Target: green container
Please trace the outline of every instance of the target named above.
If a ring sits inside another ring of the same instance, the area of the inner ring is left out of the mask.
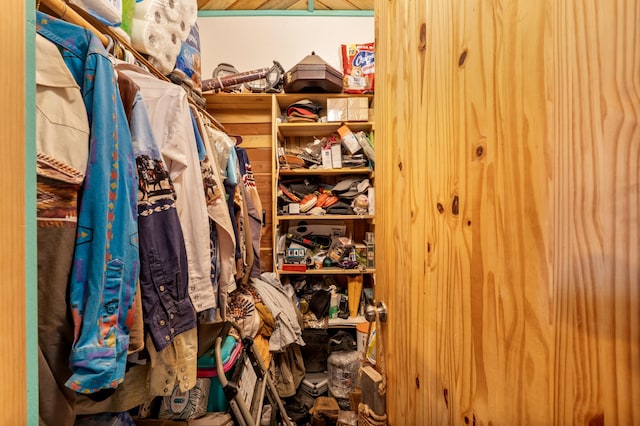
[[[132,33],[132,29],[134,14],[135,10],[136,0],[122,0],[122,18],[121,27],[130,37]]]

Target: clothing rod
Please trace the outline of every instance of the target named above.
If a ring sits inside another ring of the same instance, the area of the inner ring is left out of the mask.
[[[41,4],[43,4],[50,8],[52,11],[62,19],[69,22],[87,29],[96,35],[105,47],[109,45],[109,39],[74,10],[62,0],[41,0]]]
[[[63,0],[41,0],[39,4],[43,4],[49,8],[61,19],[89,30],[96,35],[105,47],[109,46],[111,43],[110,39],[104,33],[108,33],[111,39],[118,41],[122,46],[133,54],[135,58],[139,61],[153,74],[158,78],[165,81],[170,82],[170,80],[153,66],[146,58],[130,45],[130,43],[109,27],[89,16],[86,18],[74,9]],[[228,133],[222,124],[217,120],[189,96],[187,96],[188,101],[192,104],[204,115],[210,120],[213,126],[224,133]],[[87,19],[91,19],[95,24],[90,23]]]

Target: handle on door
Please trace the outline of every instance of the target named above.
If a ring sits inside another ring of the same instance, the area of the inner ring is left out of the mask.
[[[376,306],[369,303],[365,309],[365,319],[369,322],[374,322],[376,317],[377,312],[378,317],[381,322],[385,323],[387,319],[387,308],[385,304],[381,301],[379,301]]]

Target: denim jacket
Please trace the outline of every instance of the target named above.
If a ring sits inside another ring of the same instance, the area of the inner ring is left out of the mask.
[[[117,87],[117,82],[111,61],[99,40],[88,31],[37,11],[36,28],[38,33],[57,45],[68,68],[81,89],[90,125],[89,159],[79,201],[78,226],[74,258],[69,286],[70,303],[74,325],[74,342],[70,359],[70,366],[73,373],[65,385],[79,393],[90,393],[117,387],[124,377],[134,297],[139,270],[137,231],[137,177],[135,171],[131,137]]]

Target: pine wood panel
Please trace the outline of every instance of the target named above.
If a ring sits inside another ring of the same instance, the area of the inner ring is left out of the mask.
[[[376,97],[377,195],[376,239],[378,287],[375,293],[388,304],[390,322],[383,327],[388,381],[388,408],[391,425],[445,424],[640,424],[640,392],[639,233],[640,79],[640,6],[634,0],[617,0],[604,4],[579,0],[530,2],[525,0],[452,2],[445,0],[394,2],[376,1],[377,87]]]
[[[261,267],[267,271],[271,271],[273,263],[272,258],[272,228],[272,207],[273,203],[272,190],[272,119],[273,94],[242,94],[210,93],[205,95],[207,103],[207,111],[222,123],[227,133],[239,135],[243,137],[242,147],[246,148],[251,163],[258,192],[262,205],[265,221],[261,231],[260,246]]]
[[[363,8],[358,6],[356,3],[363,7],[362,0],[360,3],[350,0],[314,0],[314,9],[321,10],[319,9],[338,10],[355,10]],[[373,10],[373,1],[369,1],[370,7],[367,8],[367,10]],[[366,6],[366,4],[363,5]]]
[[[240,112],[237,110],[229,109],[225,111],[217,111],[212,114],[216,120],[222,123],[258,123],[266,121],[270,123],[271,117],[271,113],[269,110],[265,111],[255,110],[247,110]]]
[[[198,0],[198,10],[205,10],[267,10],[272,9],[276,10],[299,9],[307,9],[307,1],[293,0]]]
[[[226,130],[228,134],[247,135],[267,135],[271,133],[271,128],[269,123],[229,123],[221,122]]]
[[[0,340],[0,363],[3,367],[2,379],[3,384],[0,388],[0,425],[26,424],[27,414],[26,359],[25,254],[25,81],[25,6],[23,2],[8,2],[3,5],[3,12],[0,16],[0,48],[3,53],[1,59],[3,71],[0,76],[0,91],[6,106],[0,116],[0,126],[3,144],[0,166],[3,171],[3,197],[4,205],[0,220],[0,265],[3,276],[3,302],[0,311],[0,322],[2,329]]]
[[[198,6],[199,10],[304,10],[308,9],[308,0],[198,0]],[[374,0],[314,0],[314,9],[319,10],[324,10],[328,9],[335,10],[373,10],[374,6]]]

